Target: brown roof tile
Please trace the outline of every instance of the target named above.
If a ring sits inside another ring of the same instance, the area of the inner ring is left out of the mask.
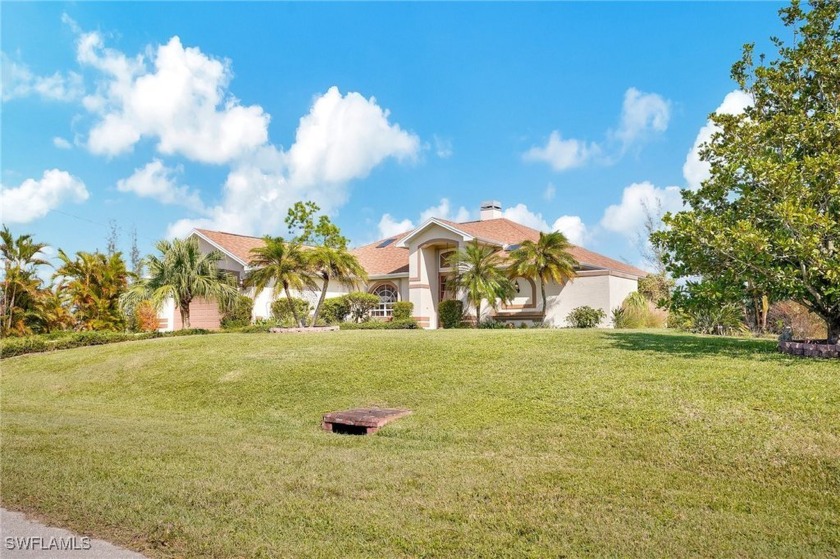
[[[412,232],[410,231],[351,250],[370,276],[391,274],[408,273],[408,249],[397,247],[399,240]],[[475,237],[488,241],[494,241],[504,245],[514,245],[526,240],[536,241],[539,237],[539,231],[504,218],[460,223],[444,220],[438,220]],[[262,238],[239,235],[202,229],[197,229],[200,233],[247,263],[251,259],[250,250],[263,244]],[[573,244],[569,251],[584,267],[607,269],[641,277],[647,275],[645,271],[633,266],[613,259]]]
[[[226,251],[232,254],[242,261],[246,263],[251,260],[251,249],[263,246],[264,242],[262,238],[203,229],[196,229],[196,231]]]
[[[397,243],[411,231],[381,240],[355,249],[351,251],[357,258],[370,276],[403,273],[409,273],[409,258],[408,249],[396,247]]]

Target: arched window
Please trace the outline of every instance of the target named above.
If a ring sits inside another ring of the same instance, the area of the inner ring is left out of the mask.
[[[451,269],[452,263],[452,257],[454,256],[455,250],[448,250],[440,252],[439,258],[439,270],[447,270]]]
[[[398,301],[398,296],[396,288],[393,284],[381,284],[371,292],[380,298],[380,302],[378,306],[371,310],[371,316],[376,317],[391,317],[393,313],[393,304]]]

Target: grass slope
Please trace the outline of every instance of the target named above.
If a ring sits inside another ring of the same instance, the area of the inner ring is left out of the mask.
[[[797,359],[775,353],[773,342],[702,337],[659,332],[458,330],[427,332],[351,332],[306,336],[228,334],[143,341],[14,358],[2,362],[2,497],[4,506],[29,511],[58,524],[141,550],[153,557],[277,557],[700,556],[777,557],[836,556],[840,551],[840,365],[836,362]],[[319,418],[327,411],[371,405],[411,408],[415,412],[368,438],[322,433]]]

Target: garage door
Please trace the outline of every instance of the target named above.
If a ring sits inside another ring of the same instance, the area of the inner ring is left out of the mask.
[[[220,329],[220,315],[217,303],[212,300],[208,300],[197,298],[190,305],[190,327],[212,330]],[[174,319],[174,330],[181,329],[182,323],[180,313],[176,308]]]

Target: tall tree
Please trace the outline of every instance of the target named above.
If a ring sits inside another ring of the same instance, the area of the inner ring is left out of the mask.
[[[76,329],[85,330],[122,330],[125,326],[125,319],[121,309],[121,298],[125,293],[128,286],[129,273],[120,252],[109,255],[98,253],[77,252],[75,258],[71,258],[63,251],[59,249],[58,256],[61,264],[54,274],[58,280],[57,289],[59,293],[67,296],[73,315]]]
[[[451,258],[453,271],[450,277],[451,284],[454,288],[463,290],[476,311],[476,328],[481,321],[482,309],[482,303],[485,298],[494,310],[498,307],[498,301],[510,301],[515,294],[515,289],[505,270],[505,261],[498,252],[491,246],[480,244],[477,240],[473,240],[454,252]]]
[[[512,277],[519,276],[539,280],[540,284],[542,300],[542,314],[545,319],[547,308],[546,284],[551,281],[558,283],[563,283],[574,278],[576,273],[575,268],[580,263],[568,252],[571,245],[562,232],[556,231],[549,233],[540,232],[539,238],[536,242],[528,240],[521,243],[520,247],[512,251],[510,255],[511,262],[509,268],[509,272]]]
[[[131,271],[137,279],[143,275],[143,260],[138,246],[137,233],[136,227],[133,227],[130,235],[131,243],[129,254],[129,260],[131,267]]]
[[[111,219],[108,224],[109,230],[106,240],[106,253],[110,256],[118,252],[120,236],[120,229],[116,221],[116,220]]]
[[[319,245],[305,252],[305,256],[312,270],[322,281],[321,292],[311,320],[311,326],[315,326],[322,305],[325,299],[330,283],[334,281],[351,288],[361,282],[367,282],[367,274],[357,258],[345,248],[334,247],[323,245]]]
[[[266,236],[264,246],[252,249],[249,265],[253,268],[246,276],[243,284],[247,287],[254,287],[257,294],[271,285],[273,289],[273,297],[277,298],[280,294],[282,289],[286,296],[296,324],[300,327],[304,326],[291,295],[291,290],[300,291],[317,289],[308,260],[300,243],[293,241],[286,241],[281,237],[274,237]]]
[[[290,231],[297,233],[294,241],[310,247],[304,253],[312,270],[321,280],[321,291],[310,325],[315,326],[320,310],[325,299],[330,282],[336,281],[348,287],[367,281],[367,275],[357,258],[347,250],[348,239],[342,235],[338,226],[332,223],[328,216],[320,214],[316,222],[315,217],[321,209],[313,202],[297,202],[288,212],[286,223]]]
[[[132,307],[142,301],[150,301],[157,310],[169,298],[173,299],[182,319],[182,328],[190,328],[190,303],[197,298],[215,299],[223,308],[230,306],[238,295],[235,276],[218,269],[217,264],[223,258],[221,253],[217,251],[203,253],[195,236],[187,239],[161,240],[155,246],[160,254],[147,257],[145,264],[148,271],[147,276],[139,279],[132,285],[123,301],[124,307]]]
[[[20,335],[32,333],[33,326],[37,325],[39,316],[38,307],[43,282],[38,275],[38,268],[49,265],[42,255],[42,250],[48,245],[34,241],[31,235],[14,236],[5,225],[0,232],[0,253],[3,259],[2,326],[2,335],[16,334]]]
[[[830,342],[840,341],[840,40],[840,0],[813,0],[807,10],[797,2],[779,11],[784,25],[792,29],[795,40],[790,46],[777,38],[772,38],[778,55],[768,62],[764,55],[755,63],[752,44],[744,47],[742,59],[733,66],[732,77],[753,101],[741,115],[710,115],[719,129],[701,151],[701,158],[709,163],[711,175],[697,191],[683,191],[683,197],[689,209],[663,218],[668,229],[653,235],[653,242],[667,251],[667,268],[679,278],[699,275],[732,285],[749,285],[755,294],[775,299],[794,299],[826,320]],[[765,305],[757,299],[755,307]]]

